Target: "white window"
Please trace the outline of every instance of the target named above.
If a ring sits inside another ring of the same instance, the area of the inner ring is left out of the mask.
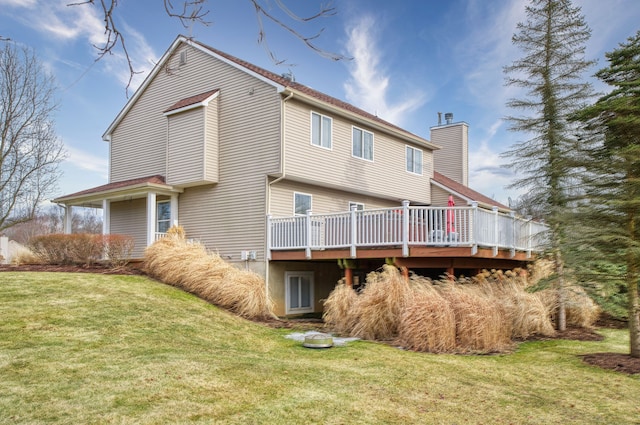
[[[314,291],[313,272],[305,271],[298,272],[285,272],[286,292],[286,313],[291,314],[313,312],[314,310]]]
[[[294,215],[306,215],[307,211],[312,209],[312,196],[308,194],[300,193],[296,192],[294,195]]]
[[[373,161],[373,133],[360,129],[356,127],[352,127],[352,156],[372,161]]]
[[[356,202],[349,202],[349,211],[351,211],[354,206],[357,211],[361,211],[365,209],[364,206],[364,204]]]
[[[332,118],[313,112],[311,114],[311,143],[316,146],[319,146],[324,148],[331,149],[332,145]]]
[[[406,170],[411,173],[422,175],[423,171],[423,159],[422,150],[414,148],[410,146],[406,146]]]
[[[170,201],[160,201],[156,203],[156,233],[166,233],[170,227],[171,223],[171,206]]]

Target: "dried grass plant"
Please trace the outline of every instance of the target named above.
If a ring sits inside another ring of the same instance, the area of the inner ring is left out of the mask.
[[[437,286],[442,296],[448,303],[454,314],[456,325],[456,336],[457,350],[463,352],[481,352],[485,353],[502,351],[511,347],[510,330],[506,309],[500,304],[483,294],[471,285],[463,285],[453,282],[442,280]]]
[[[353,308],[353,321],[352,336],[372,340],[391,340],[397,338],[400,318],[406,304],[407,297],[410,293],[410,285],[397,268],[389,265],[384,265],[381,272],[372,272],[367,275],[366,284]]]
[[[407,349],[416,351],[436,353],[448,353],[456,350],[456,327],[455,316],[447,301],[433,287],[430,281],[426,281],[412,275],[413,292],[407,301],[405,309],[400,318],[397,343]]]
[[[353,312],[354,306],[358,300],[358,296],[351,286],[346,285],[345,279],[341,279],[335,288],[324,302],[324,308],[323,319],[326,325],[334,331],[340,334],[350,335],[354,326],[355,318]]]
[[[174,226],[169,231],[166,237],[162,238],[146,249],[145,254],[145,269],[148,274],[168,284],[175,286],[192,293],[212,303],[249,319],[260,319],[274,317],[272,302],[266,294],[264,281],[261,276],[253,272],[239,269],[228,263],[216,254],[208,252],[204,246],[198,243],[191,243],[186,240],[184,230],[179,226]]]
[[[510,325],[510,337],[518,339],[525,339],[532,335],[552,336],[555,332],[550,317],[550,312],[543,302],[538,294],[526,292],[527,281],[520,270],[503,272],[490,272],[484,271],[473,279],[481,293],[504,308]]]
[[[20,245],[14,247],[14,252],[11,258],[11,264],[17,265],[36,264],[45,264],[41,257],[32,252],[30,249],[25,246]]]

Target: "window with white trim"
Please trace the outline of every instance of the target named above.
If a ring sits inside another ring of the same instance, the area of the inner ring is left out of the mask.
[[[373,146],[374,140],[373,133],[360,129],[356,127],[352,127],[352,155],[355,157],[361,158],[366,160],[373,161]]]
[[[308,194],[301,193],[295,192],[294,195],[294,215],[306,215],[307,211],[312,209],[312,196]]]
[[[364,204],[356,202],[351,202],[350,200],[349,205],[349,211],[351,211],[354,206],[357,211],[361,211],[365,209],[365,208]]]
[[[286,314],[291,314],[313,312],[314,308],[314,276],[312,271],[299,271],[297,272],[285,272],[286,298]]]
[[[410,146],[406,146],[406,171],[412,173],[422,175],[423,173],[423,154],[422,150],[414,148]]]
[[[160,201],[156,203],[156,233],[166,233],[171,225],[171,206],[170,201]]]
[[[311,111],[311,143],[316,146],[331,149],[332,145],[332,119],[329,117]]]

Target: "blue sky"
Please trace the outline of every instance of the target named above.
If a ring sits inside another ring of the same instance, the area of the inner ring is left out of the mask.
[[[249,0],[208,0],[210,26],[195,25],[190,32],[197,40],[277,73],[293,72],[297,81],[362,108],[428,139],[429,127],[437,124],[437,112],[453,112],[455,121],[466,121],[470,128],[470,187],[504,203],[520,194],[504,188],[513,178],[512,171],[502,168],[505,160],[499,155],[524,136],[508,131],[503,119],[509,112],[505,105],[507,99],[518,94],[505,86],[502,69],[522,54],[510,43],[517,23],[525,20],[525,0],[336,0],[337,15],[298,28],[309,35],[325,27],[317,43],[325,49],[349,56],[354,60],[333,62],[312,52],[283,30],[265,22],[269,47],[286,65],[275,65],[258,41],[257,18]],[[128,78],[128,69],[120,51],[96,63],[97,51],[92,45],[104,41],[104,30],[98,8],[92,5],[66,6],[71,0],[0,0],[0,35],[34,48],[44,65],[58,79],[60,108],[55,118],[57,131],[68,152],[57,196],[108,183],[108,145],[100,137],[127,101],[125,89]],[[132,82],[137,87],[178,34],[190,34],[178,21],[167,17],[161,1],[120,0],[115,17],[125,36],[136,70],[143,71]],[[573,4],[580,7],[593,33],[587,48],[587,58],[599,60],[592,73],[606,65],[604,54],[640,29],[640,0],[574,0]],[[314,14],[325,1],[284,1],[300,15]],[[588,75],[597,90],[607,89]]]

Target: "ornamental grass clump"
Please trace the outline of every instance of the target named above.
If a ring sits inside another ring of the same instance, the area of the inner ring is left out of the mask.
[[[351,286],[346,285],[345,279],[341,279],[335,288],[324,302],[324,308],[323,319],[326,326],[330,328],[335,332],[346,335],[350,334],[355,324],[353,311],[355,303],[358,301],[358,296]]]
[[[456,338],[457,352],[480,352],[484,353],[501,351],[509,348],[512,344],[510,337],[511,327],[508,321],[505,308],[499,303],[484,295],[471,285],[464,285],[444,279],[439,282],[437,287],[442,297],[446,300],[454,315],[456,326]]]
[[[527,283],[525,278],[521,276],[521,270],[503,272],[497,271],[489,272],[485,270],[471,280],[476,286],[480,292],[504,308],[511,328],[511,338],[518,339],[525,339],[532,335],[552,336],[555,332],[550,317],[550,313],[538,293],[530,293],[526,291]]]
[[[416,351],[436,353],[448,353],[456,350],[456,325],[454,313],[447,302],[433,286],[430,281],[414,275],[411,279],[413,284],[413,293],[400,317],[397,343],[407,349]]]
[[[208,252],[204,246],[198,243],[187,242],[184,231],[180,226],[170,228],[166,237],[162,238],[146,249],[145,254],[145,269],[148,274],[165,283],[175,286],[192,293],[218,306],[226,309],[245,318],[257,320],[274,317],[272,309],[272,303],[266,293],[264,280],[254,272],[239,269],[223,260],[218,254]]]
[[[411,290],[409,284],[396,267],[384,265],[381,272],[372,272],[367,275],[365,288],[360,293],[357,301],[354,305],[352,320],[354,324],[351,332],[351,336],[372,340],[389,340],[397,338],[400,319]]]

